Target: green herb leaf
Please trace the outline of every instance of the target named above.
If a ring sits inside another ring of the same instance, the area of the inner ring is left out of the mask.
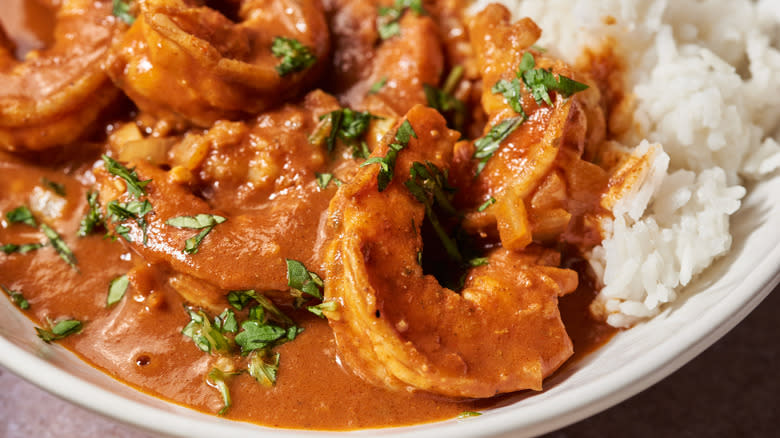
[[[121,203],[116,200],[112,200],[106,206],[108,213],[108,217],[112,222],[116,222],[130,219],[134,219],[141,230],[143,235],[143,244],[147,245],[147,230],[148,224],[144,216],[152,211],[152,205],[148,200],[140,201],[135,200],[125,203]],[[130,229],[125,226],[116,226],[115,232],[125,238],[128,242],[132,241],[129,236]]]
[[[381,79],[372,85],[368,92],[369,95],[377,94],[386,84],[388,80],[389,79],[385,76],[384,75]]]
[[[79,333],[82,329],[83,325],[80,321],[73,319],[67,319],[59,322],[48,330],[37,327],[35,327],[38,337],[47,343],[51,343],[53,341],[59,340],[71,335]]]
[[[250,354],[248,362],[248,372],[253,377],[262,385],[268,387],[275,385],[277,378],[280,359],[280,354],[277,353],[269,357],[268,355],[263,352],[254,352]]]
[[[265,348],[270,346],[276,341],[287,335],[287,330],[276,325],[262,324],[256,321],[245,321],[242,325],[242,330],[235,338],[236,343],[240,346],[243,353],[248,353],[252,351]]]
[[[287,267],[288,286],[295,290],[309,295],[322,300],[322,293],[321,291],[324,286],[322,279],[316,273],[309,271],[301,262],[290,259],[286,259]]]
[[[130,233],[130,228],[124,225],[118,225],[119,226],[116,226],[114,232],[118,235],[122,237],[128,242],[132,242],[132,238],[131,240],[129,233]]]
[[[325,318],[323,312],[331,312],[335,311],[338,307],[337,301],[326,301],[314,306],[307,307],[307,310],[316,315],[322,318]]]
[[[328,152],[331,153],[335,148],[337,139],[341,140],[353,149],[353,155],[357,158],[368,158],[360,141],[367,131],[371,120],[382,118],[367,112],[362,112],[354,111],[348,108],[343,108],[326,114],[320,117],[321,122],[310,137],[310,142],[314,144],[320,144],[324,141],[326,143]]]
[[[20,292],[11,290],[5,286],[0,284],[0,288],[9,296],[10,300],[22,310],[26,310],[30,308],[30,304],[29,303]]]
[[[521,115],[504,120],[490,130],[487,135],[474,142],[475,150],[473,157],[479,160],[476,174],[479,175],[488,161],[497,150],[502,142],[519,126],[525,121],[525,116]]]
[[[44,187],[52,191],[58,195],[62,197],[66,197],[66,190],[64,185],[50,180],[45,177],[41,177],[41,182]]]
[[[498,81],[490,90],[495,94],[502,94],[512,109],[519,114],[525,116],[525,113],[522,104],[522,87],[519,79],[516,78],[509,81],[503,79]]]
[[[548,105],[552,105],[552,101],[549,95],[549,91],[555,91],[567,98],[576,93],[589,88],[588,85],[578,82],[562,75],[555,76],[551,70],[539,69],[534,69],[535,63],[533,56],[530,52],[526,52],[523,57],[517,73],[518,78],[522,78],[526,86],[534,98],[537,104],[541,105],[543,101]]]
[[[469,260],[469,265],[473,267],[483,266],[489,264],[489,261],[487,257],[476,257],[478,258],[473,258]]]
[[[463,102],[456,98],[453,94],[462,77],[464,70],[462,66],[456,66],[450,72],[442,88],[440,89],[424,83],[423,87],[427,102],[429,106],[439,111],[445,118],[451,128],[461,131],[464,125],[468,110]]]
[[[224,333],[228,332],[231,333],[236,333],[238,330],[238,325],[236,317],[234,312],[229,309],[225,309],[219,316],[215,317],[214,326]]]
[[[407,119],[401,125],[396,133],[395,138],[398,143],[389,144],[387,154],[383,157],[372,157],[365,161],[361,166],[362,167],[372,164],[380,164],[380,170],[377,179],[379,192],[384,191],[393,177],[395,163],[397,159],[398,152],[405,148],[412,137],[417,138],[417,135]]]
[[[207,384],[215,388],[220,392],[224,406],[218,411],[218,415],[224,415],[231,406],[232,402],[226,379],[233,374],[224,372],[217,367],[211,369],[207,376]]]
[[[102,157],[108,172],[123,179],[126,183],[127,191],[138,198],[146,194],[145,188],[151,180],[140,181],[136,172],[135,169],[128,169],[120,163],[104,154]]]
[[[126,292],[129,285],[129,279],[128,275],[122,275],[122,276],[115,278],[110,282],[107,296],[106,307],[110,307],[117,303],[122,299]]]
[[[282,37],[275,37],[271,47],[272,54],[276,57],[281,59],[280,64],[275,67],[280,76],[284,76],[288,74],[298,72],[307,69],[316,63],[317,59],[308,47],[305,46],[295,39]]]
[[[10,254],[15,253],[24,254],[31,251],[36,250],[44,246],[44,244],[40,243],[29,243],[25,244],[3,244],[0,248],[5,254]]]
[[[477,208],[477,212],[482,212],[486,210],[489,206],[493,205],[496,201],[496,199],[495,198],[491,196],[491,197]]]
[[[201,350],[207,353],[218,352],[228,352],[230,347],[228,340],[224,337],[220,329],[212,325],[208,317],[203,311],[188,309],[190,321],[182,330],[182,334],[191,338],[197,347]]]
[[[88,235],[96,228],[103,226],[104,224],[103,218],[100,209],[100,205],[98,199],[98,192],[96,191],[89,190],[86,195],[88,206],[88,211],[80,223],[78,234],[81,238]]]
[[[431,224],[450,258],[460,263],[463,259],[456,241],[450,237],[439,220],[434,206],[437,206],[449,215],[460,216],[449,200],[454,189],[448,185],[446,173],[442,172],[436,165],[430,162],[423,164],[415,161],[410,170],[410,178],[404,184],[413,196],[425,206],[426,216]]]
[[[328,186],[332,180],[336,186],[340,186],[344,183],[332,174],[328,173],[315,173],[316,180],[318,185],[320,189],[325,190]]]
[[[31,212],[27,206],[22,205],[6,213],[6,217],[9,223],[22,223],[36,228],[37,224]]]
[[[118,18],[125,22],[129,25],[133,24],[136,18],[130,13],[130,4],[133,0],[113,0],[113,5],[112,14]]]
[[[199,214],[195,216],[182,216],[169,219],[165,224],[179,228],[198,229],[203,230],[195,236],[190,238],[185,241],[185,245],[184,252],[188,254],[196,254],[202,241],[213,229],[217,225],[226,221],[226,218],[217,215],[205,214]]]
[[[381,39],[385,40],[400,34],[400,26],[399,22],[405,10],[410,9],[418,15],[425,15],[426,13],[422,4],[422,0],[396,0],[394,6],[390,7],[379,7],[377,25],[377,29]]]
[[[40,224],[40,229],[49,240],[51,244],[58,253],[62,259],[76,270],[77,261],[73,253],[58,233],[53,229],[44,223]]]
[[[459,419],[478,416],[482,415],[482,413],[473,411],[463,411],[456,417]]]

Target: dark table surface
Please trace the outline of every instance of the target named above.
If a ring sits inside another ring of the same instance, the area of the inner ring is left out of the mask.
[[[600,414],[545,436],[547,438],[600,437],[780,437],[780,387],[778,375],[780,371],[780,290],[779,286],[743,322],[706,351],[672,375],[640,394]],[[104,418],[56,398],[0,368],[0,438],[98,437],[127,438],[155,438],[152,434]]]

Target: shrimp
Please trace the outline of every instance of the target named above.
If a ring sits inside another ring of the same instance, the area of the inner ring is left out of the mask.
[[[519,254],[503,249],[494,250],[488,257],[488,264],[470,270],[461,294],[444,288],[432,276],[424,275],[417,259],[422,247],[420,229],[425,209],[404,185],[413,162],[429,162],[445,169],[451,161],[453,145],[459,134],[447,129],[445,120],[434,110],[416,106],[405,117],[417,135],[398,154],[393,178],[382,192],[378,187],[379,165],[363,166],[351,182],[342,186],[330,203],[328,222],[333,236],[326,254],[325,300],[338,303],[337,309],[326,313],[338,346],[340,357],[359,375],[375,385],[397,390],[424,391],[454,398],[483,397],[525,389],[542,389],[542,379],[557,369],[573,352],[572,343],[566,332],[557,307],[558,297],[577,288],[577,274],[573,271],[554,267],[557,262],[555,254],[544,250]],[[374,156],[384,156],[388,150],[389,138],[374,152]]]
[[[345,106],[386,116],[398,117],[404,114],[416,104],[426,104],[423,84],[438,85],[443,70],[444,57],[436,23],[428,15],[419,15],[410,9],[400,18],[398,34],[382,40],[377,31],[378,10],[382,3],[353,0],[328,0],[326,8],[333,33],[334,57],[331,68],[332,74],[328,81],[334,87],[333,92]]]
[[[551,93],[551,104],[539,103],[522,84],[519,100],[527,118],[502,141],[492,157],[481,164],[473,158],[476,150],[475,142],[462,142],[457,145],[451,178],[453,185],[459,188],[457,203],[463,208],[472,210],[464,225],[471,231],[491,235],[498,231],[503,247],[519,251],[532,242],[580,239],[585,246],[597,244],[600,238],[597,232],[571,232],[597,223],[599,195],[607,188],[608,173],[598,166],[581,159],[585,150],[599,147],[605,139],[605,125],[600,93],[588,76],[575,71],[562,62],[549,57],[531,47],[542,32],[528,17],[511,25],[509,11],[500,5],[490,5],[473,18],[469,26],[471,40],[483,80],[482,106],[488,118],[485,134],[498,125],[520,116],[503,93],[495,91],[494,86],[501,81],[517,81],[516,73],[525,55],[532,54],[536,67],[592,85],[566,99],[558,93]],[[496,204],[481,212],[475,210],[487,201]]]
[[[294,259],[303,263],[313,271],[319,270],[318,236],[310,231],[317,229],[337,185],[332,183],[323,188],[316,180],[316,173],[330,172],[342,178],[354,164],[349,161],[328,160],[323,149],[311,144],[308,138],[319,122],[320,116],[338,108],[336,99],[317,90],[296,105],[289,104],[247,123],[221,121],[204,133],[187,135],[168,150],[167,171],[142,159],[126,164],[134,168],[139,180],[150,180],[142,197],[150,202],[152,211],[145,216],[146,233],[136,221],[108,221],[107,228],[116,235],[119,224],[128,228],[120,240],[150,263],[167,267],[178,276],[190,277],[204,283],[203,291],[193,304],[205,307],[224,299],[225,291],[252,289],[281,292],[288,292],[286,259]],[[172,218],[199,214],[217,215],[227,220],[215,226],[193,254],[184,253],[185,241],[198,232],[165,224]],[[134,200],[122,180],[99,166],[94,171],[102,204],[112,201],[127,202]]]
[[[145,0],[139,2],[139,15],[121,42],[112,51],[106,66],[107,72],[115,82],[141,109],[164,119],[184,120],[206,128],[219,119],[237,120],[257,113],[301,94],[305,84],[315,81],[324,67],[329,50],[329,33],[320,2],[316,0],[244,0],[226,3],[237,10],[220,12],[193,0]],[[273,49],[277,42],[287,46],[287,54],[299,56],[301,64],[287,69],[280,67],[285,60],[284,47]]]
[[[57,11],[53,45],[47,48],[27,53],[25,59],[20,61],[14,57],[12,44],[0,28],[0,148],[10,151],[33,151],[74,143],[92,130],[101,113],[119,98],[120,93],[101,68],[101,62],[105,59],[113,37],[121,27],[112,15],[112,2],[108,0],[64,0]]]

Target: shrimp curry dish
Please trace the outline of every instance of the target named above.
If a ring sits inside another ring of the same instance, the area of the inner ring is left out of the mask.
[[[146,394],[225,418],[284,428],[338,430],[407,425],[477,414],[520,392],[542,391],[547,378],[566,364],[607,342],[615,331],[590,312],[599,285],[583,256],[602,241],[601,222],[644,162],[609,145],[621,124],[620,60],[605,46],[568,65],[536,44],[543,30],[529,18],[514,21],[505,7],[496,4],[472,13],[467,0],[4,0],[0,22],[0,284],[7,299],[34,322],[41,342],[60,344],[96,368]]]

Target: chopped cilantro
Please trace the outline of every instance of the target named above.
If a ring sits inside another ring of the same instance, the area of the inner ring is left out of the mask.
[[[25,244],[5,244],[0,246],[0,250],[6,254],[10,254],[15,253],[24,254],[31,251],[36,250],[44,246],[44,243],[29,243]]]
[[[31,212],[27,206],[22,205],[6,213],[6,217],[9,223],[22,223],[36,228],[37,224]]]
[[[494,94],[502,94],[512,109],[520,115],[525,116],[525,113],[522,104],[522,87],[519,79],[515,78],[509,81],[502,79],[495,83],[491,89]]]
[[[386,84],[388,80],[389,79],[385,76],[384,75],[381,79],[372,85],[368,92],[369,95],[377,94]]]
[[[130,3],[134,0],[113,0],[112,14],[123,21],[129,25],[133,24],[136,18],[130,13]]]
[[[30,308],[30,304],[29,303],[20,292],[11,290],[5,286],[0,284],[0,288],[9,296],[10,300],[22,310],[26,310]]]
[[[75,319],[66,319],[68,320],[63,320],[57,323],[49,329],[46,329],[35,327],[38,337],[47,343],[51,343],[53,341],[59,340],[71,335],[79,333],[83,327],[83,323]]]
[[[400,20],[404,12],[409,9],[419,15],[427,14],[422,5],[422,0],[396,0],[392,7],[379,7],[377,25],[377,30],[381,39],[385,40],[400,34]]]
[[[287,335],[287,330],[279,326],[268,324],[264,324],[254,320],[246,321],[241,325],[242,331],[235,336],[235,341],[241,348],[242,352],[247,353],[256,350],[266,348],[270,346]]]
[[[126,183],[127,191],[138,198],[146,194],[145,188],[151,180],[140,181],[136,172],[135,169],[128,169],[120,163],[104,154],[102,157],[108,172],[123,179]]]
[[[483,266],[489,264],[489,261],[487,257],[476,257],[478,258],[473,258],[469,260],[469,265],[473,267]]]
[[[318,185],[320,189],[325,190],[328,186],[332,180],[336,186],[340,186],[344,183],[332,174],[328,173],[315,173],[316,180]]]
[[[215,317],[214,325],[219,330],[224,333],[236,333],[238,330],[238,325],[236,317],[234,312],[229,309],[225,309],[219,316]]]
[[[484,168],[486,164],[492,156],[498,149],[501,143],[521,124],[525,121],[525,116],[520,115],[502,121],[491,129],[485,136],[475,141],[475,151],[473,157],[479,160],[476,174],[479,175]]]
[[[272,54],[276,57],[281,59],[280,64],[275,67],[276,71],[282,76],[304,70],[314,65],[317,59],[308,47],[305,46],[295,39],[282,37],[275,37],[271,47]]]
[[[517,74],[518,78],[522,78],[527,88],[534,98],[537,104],[541,105],[543,101],[548,105],[552,105],[552,101],[549,95],[549,91],[555,91],[567,98],[576,93],[589,88],[588,85],[581,83],[562,75],[555,76],[551,70],[539,69],[534,69],[535,63],[533,56],[530,52],[526,52],[523,57]]]
[[[393,177],[395,164],[398,152],[408,145],[411,137],[417,138],[417,135],[407,119],[401,125],[396,133],[395,138],[398,143],[393,143],[388,146],[388,151],[384,157],[371,157],[362,164],[361,167],[376,163],[380,165],[380,170],[377,176],[378,186],[379,192],[382,192],[387,186]]]
[[[424,83],[423,87],[427,102],[429,106],[439,111],[447,120],[450,127],[457,130],[462,130],[467,113],[467,109],[464,103],[452,95],[462,77],[464,70],[462,66],[456,66],[450,72],[442,88],[440,89]]]
[[[463,411],[456,417],[459,419],[478,416],[482,415],[482,413],[474,411]]]
[[[207,385],[217,388],[222,397],[224,406],[218,411],[218,415],[224,415],[231,406],[232,402],[228,386],[227,387],[226,379],[235,373],[226,373],[216,367],[211,369],[207,376]]]
[[[263,295],[257,293],[253,290],[246,290],[242,291],[231,291],[228,295],[228,301],[236,310],[242,310],[251,300],[255,300],[260,306],[252,309],[260,309],[266,311],[270,314],[272,319],[285,325],[294,325],[293,321],[273,304],[270,300]],[[250,319],[265,321],[265,318],[254,317],[250,317]]]
[[[336,301],[326,301],[314,306],[308,306],[307,310],[316,315],[322,318],[325,318],[323,312],[332,312],[336,310],[338,306]]]
[[[112,222],[120,222],[129,219],[134,219],[143,232],[143,244],[147,245],[147,229],[148,225],[144,216],[152,211],[152,205],[148,200],[140,201],[135,200],[125,203],[121,203],[116,200],[112,200],[106,206],[108,217]],[[128,242],[132,241],[129,236],[130,229],[125,226],[122,225],[115,227],[115,232],[125,238]]]
[[[454,261],[462,262],[462,257],[456,241],[450,237],[439,220],[434,207],[438,206],[442,211],[457,217],[458,213],[452,205],[450,201],[451,194],[454,189],[448,185],[446,173],[441,171],[435,164],[428,162],[424,164],[415,161],[410,170],[410,178],[405,182],[405,186],[415,198],[425,206],[425,214],[442,243],[447,253]]]
[[[195,216],[182,216],[170,219],[165,224],[179,228],[198,229],[203,230],[195,236],[190,238],[185,241],[185,247],[183,251],[188,254],[196,254],[202,241],[213,229],[217,225],[226,221],[226,218],[217,215],[205,214],[199,214]]]
[[[228,340],[224,337],[221,330],[217,327],[212,325],[208,317],[203,311],[188,309],[190,321],[182,330],[182,334],[191,338],[197,347],[202,351],[207,353],[218,352],[228,352],[230,347]]]
[[[73,253],[58,233],[53,229],[44,223],[40,224],[40,229],[49,240],[51,244],[58,253],[62,259],[76,270],[77,261]]]
[[[88,206],[88,211],[80,223],[78,235],[82,237],[89,235],[95,228],[100,227],[104,225],[99,203],[98,198],[98,192],[96,191],[89,190],[86,195]]]
[[[276,353],[270,357],[263,352],[254,352],[250,354],[248,362],[248,373],[257,380],[257,382],[264,386],[269,387],[273,386],[276,382],[277,378],[280,359],[280,354]]]
[[[108,292],[106,303],[106,307],[110,307],[117,303],[122,299],[126,292],[129,285],[129,278],[126,274],[119,277],[115,278],[109,283],[109,287]]]
[[[491,197],[477,208],[478,213],[479,212],[483,212],[484,211],[490,206],[496,202],[495,198],[491,196]]]
[[[337,139],[339,139],[352,148],[354,157],[359,158],[367,158],[368,154],[360,139],[364,136],[371,120],[381,118],[368,112],[362,112],[354,111],[348,108],[343,108],[326,114],[320,117],[321,122],[309,139],[312,144],[322,144],[324,141],[330,154],[335,148]]]
[[[301,262],[290,259],[286,259],[287,267],[288,286],[295,291],[307,294],[318,299],[322,299],[322,290],[324,286],[322,279],[315,273],[308,270]]]
[[[50,180],[45,177],[41,177],[41,182],[44,187],[52,191],[58,195],[62,197],[66,197],[66,189],[64,185]]]

